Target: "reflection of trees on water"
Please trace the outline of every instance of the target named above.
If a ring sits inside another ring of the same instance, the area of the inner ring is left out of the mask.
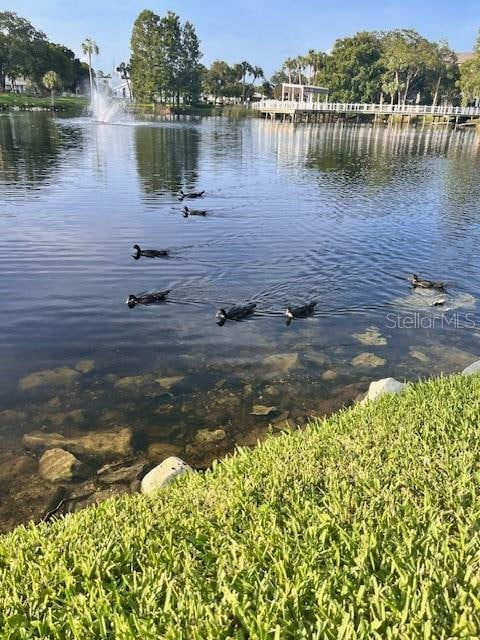
[[[6,184],[13,184],[17,187],[34,188],[41,182],[52,178],[52,173],[59,163],[65,151],[69,149],[78,149],[81,139],[81,132],[71,127],[59,126],[49,113],[23,113],[0,117],[0,180]]]
[[[196,129],[184,127],[148,127],[136,127],[135,135],[136,155],[138,172],[145,192],[150,193],[177,192],[181,188],[194,188],[197,184],[200,135]]]
[[[479,153],[478,137],[471,131],[462,131],[430,126],[423,129],[403,126],[363,125],[356,126],[342,123],[300,127],[284,124],[263,122],[257,129],[258,144],[275,152],[279,165],[302,165],[320,173],[329,172],[329,180],[343,182],[347,179],[351,182],[373,186],[383,186],[397,179],[406,183],[413,180],[417,182],[423,178],[427,167],[415,161],[416,157],[430,156],[453,158],[466,154],[478,157]]]

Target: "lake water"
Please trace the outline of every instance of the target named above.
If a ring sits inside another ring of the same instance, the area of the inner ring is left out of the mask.
[[[0,298],[2,302],[0,345],[0,442],[2,454],[20,454],[23,434],[38,429],[70,435],[126,424],[142,435],[142,452],[153,443],[174,443],[184,459],[201,468],[237,444],[250,445],[288,418],[292,424],[325,414],[353,401],[373,379],[389,376],[414,380],[421,376],[459,370],[478,357],[480,345],[478,330],[480,199],[480,137],[470,130],[391,128],[340,124],[303,127],[254,120],[230,121],[221,118],[95,126],[88,118],[60,118],[37,113],[0,115]],[[216,309],[245,301],[256,301],[258,312],[247,321],[215,324]],[[171,288],[167,303],[130,309],[124,304],[128,294]],[[205,218],[182,218],[178,188],[206,190],[204,198],[186,203],[209,211]],[[317,300],[316,316],[287,325],[282,314],[288,303],[300,303]],[[413,292],[407,280],[410,274],[447,281],[447,294]],[[213,450],[194,450],[198,430],[223,428],[228,438]],[[85,372],[20,383],[30,373],[74,366],[86,359]],[[169,258],[132,260],[132,244],[171,251]],[[273,408],[268,416],[251,415],[255,404]],[[430,306],[439,298],[446,298],[443,307]],[[3,503],[7,512],[13,493]]]

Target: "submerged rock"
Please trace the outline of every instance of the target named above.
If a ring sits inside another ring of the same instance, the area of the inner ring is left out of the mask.
[[[248,430],[244,433],[239,434],[235,439],[237,445],[243,447],[254,447],[268,438],[270,430],[267,425]]]
[[[114,385],[116,389],[120,390],[132,395],[138,395],[150,397],[156,397],[164,395],[172,396],[166,388],[161,385],[160,379],[156,379],[152,374],[143,374],[145,375],[129,376],[123,377],[117,380]]]
[[[381,335],[379,328],[375,326],[372,326],[367,328],[363,333],[357,333],[353,334],[353,338],[365,345],[372,346],[382,346],[387,344],[387,340]]]
[[[52,414],[48,413],[44,415],[42,413],[42,422],[48,422],[56,427],[62,426],[65,424],[69,424],[78,425],[84,422],[86,418],[85,413],[82,409],[77,409],[72,411],[56,413]]]
[[[23,391],[31,390],[43,386],[59,387],[64,386],[68,386],[74,383],[82,375],[77,371],[68,367],[63,367],[50,370],[45,370],[30,374],[26,376],[19,381],[19,388]]]
[[[157,442],[149,445],[147,453],[147,457],[154,462],[160,463],[164,460],[169,457],[176,456],[181,452],[182,448],[179,446],[174,444]]]
[[[178,384],[184,380],[184,376],[172,376],[168,377],[157,378],[155,382],[158,382],[162,388],[169,390],[174,386]]]
[[[124,390],[131,392],[135,392],[139,391],[146,386],[151,385],[152,381],[152,375],[138,375],[136,376],[127,376],[120,378],[116,381],[114,385],[117,389]]]
[[[83,359],[76,363],[75,367],[74,368],[81,373],[85,374],[89,373],[95,369],[95,361],[93,360]]]
[[[407,384],[401,382],[391,377],[371,382],[369,388],[368,392],[365,398],[361,400],[361,404],[365,404],[369,401],[372,401],[385,394],[397,394],[402,392],[407,386]]]
[[[6,409],[0,413],[0,424],[8,424],[6,425],[15,424],[20,424],[24,422],[27,418],[27,413],[20,410]]]
[[[301,366],[298,353],[282,353],[269,356],[265,358],[262,362],[263,367],[275,374],[280,373],[285,373],[292,369],[297,368]]]
[[[416,350],[410,350],[408,354],[410,357],[415,359],[425,364],[429,362],[430,358],[424,353],[420,351]]]
[[[233,443],[223,428],[219,428],[215,430],[203,429],[198,431],[195,435],[192,442],[185,447],[185,452],[188,460],[198,468],[206,468],[211,465],[214,459],[222,457],[228,453],[233,447]]]
[[[330,365],[330,358],[324,354],[311,352],[306,352],[304,355],[304,359],[307,363],[321,368]]]
[[[54,448],[64,449],[76,455],[92,458],[108,459],[132,456],[133,448],[133,434],[131,428],[125,427],[106,431],[91,432],[77,436],[66,437],[57,433],[45,433],[41,431],[36,431],[23,435],[23,445],[33,450],[42,450]]]
[[[257,404],[253,406],[251,413],[251,414],[255,416],[267,416],[277,412],[277,407],[275,406],[268,406]]]
[[[147,495],[168,484],[181,475],[192,470],[188,464],[179,458],[171,456],[158,465],[144,476],[141,482],[141,492]]]
[[[332,381],[336,379],[338,374],[337,373],[337,372],[331,369],[328,370],[322,373],[321,378],[325,381]]]
[[[8,480],[20,476],[27,476],[37,472],[38,463],[36,459],[30,456],[13,454],[5,454],[0,457],[0,480]]]
[[[50,482],[56,483],[67,482],[85,477],[87,473],[85,465],[69,452],[59,448],[54,448],[46,451],[39,460],[39,472],[42,478]]]
[[[215,430],[202,429],[197,432],[194,438],[194,442],[195,446],[200,447],[215,445],[224,441],[228,437],[224,429],[219,428]]]
[[[355,357],[350,363],[355,367],[375,368],[382,366],[386,364],[387,360],[378,356],[373,353],[363,352]]]
[[[480,360],[477,360],[465,368],[462,372],[463,375],[470,375],[475,374],[480,372]]]
[[[133,481],[139,479],[143,474],[145,470],[149,466],[148,461],[143,460],[142,460],[128,464],[120,463],[107,464],[97,471],[97,475],[100,481],[105,484],[125,483],[129,484]]]

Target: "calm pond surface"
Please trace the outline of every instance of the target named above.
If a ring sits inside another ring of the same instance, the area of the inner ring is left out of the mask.
[[[254,120],[234,121],[219,118],[97,126],[86,118],[54,118],[46,113],[0,115],[0,297],[2,301],[0,344],[0,455],[20,456],[23,434],[36,430],[71,435],[126,425],[141,435],[142,456],[153,443],[173,444],[180,455],[200,469],[238,444],[252,445],[272,430],[328,413],[354,400],[373,379],[389,376],[410,378],[459,370],[479,356],[480,339],[478,331],[480,199],[480,137],[470,130],[391,128],[340,124],[303,127]],[[216,309],[244,301],[256,301],[259,310],[250,320],[216,326]],[[177,189],[205,189],[205,198],[186,203],[209,211],[205,218],[182,218]],[[168,303],[129,309],[125,303],[128,294],[171,288]],[[411,274],[448,281],[447,294],[412,292],[406,278]],[[0,458],[1,521],[13,513],[12,475]],[[287,304],[318,301],[315,317],[286,324],[282,314]],[[132,260],[132,244],[171,251],[169,258]],[[227,434],[205,448],[195,436],[200,429],[221,429]],[[273,408],[268,416],[251,415],[255,404]],[[430,306],[440,297],[447,299],[442,307]],[[24,510],[11,517],[13,522],[26,517]]]

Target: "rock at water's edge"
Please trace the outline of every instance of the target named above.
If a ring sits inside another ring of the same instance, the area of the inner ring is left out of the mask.
[[[391,377],[371,382],[366,397],[361,402],[361,404],[365,404],[369,401],[374,400],[387,393],[396,394],[402,392],[407,386],[407,384],[400,382]]]
[[[145,475],[141,482],[141,492],[148,495],[171,482],[177,477],[187,472],[192,471],[191,467],[180,458],[172,456],[168,458]]]
[[[462,372],[463,375],[470,375],[475,374],[480,372],[480,360],[477,360],[465,368]]]
[[[86,468],[84,464],[79,461],[76,457],[67,451],[57,448],[46,450],[40,459],[39,464],[39,472],[42,478],[54,483],[69,482],[86,476]]]

